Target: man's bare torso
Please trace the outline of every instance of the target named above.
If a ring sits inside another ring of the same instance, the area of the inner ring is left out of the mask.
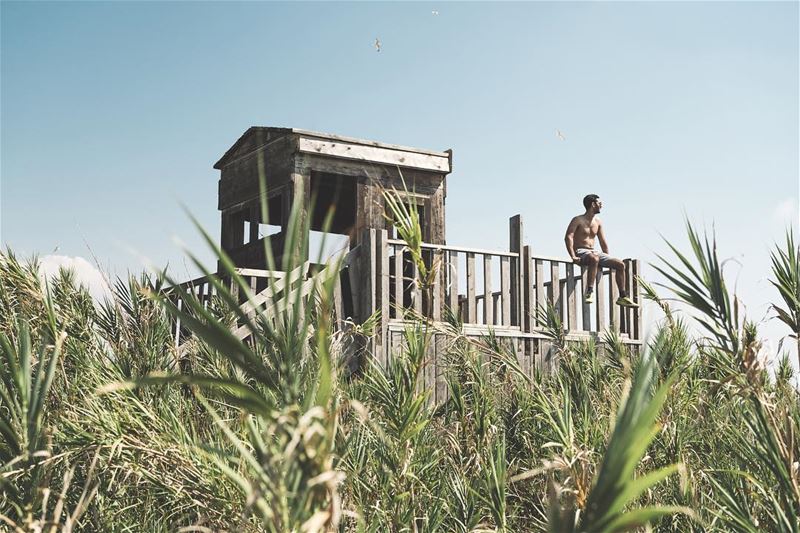
[[[591,220],[588,220],[585,215],[578,215],[572,219],[570,226],[574,228],[573,245],[575,249],[583,248],[588,249],[594,249],[595,242],[600,226],[600,221],[597,216],[593,216]]]

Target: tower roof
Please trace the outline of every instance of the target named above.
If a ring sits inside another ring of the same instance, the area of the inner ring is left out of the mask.
[[[297,151],[332,157],[414,168],[447,174],[451,172],[451,151],[435,151],[317,132],[295,128],[261,127],[252,126],[248,129],[214,165],[214,169],[221,169],[231,162],[288,135],[296,136]]]

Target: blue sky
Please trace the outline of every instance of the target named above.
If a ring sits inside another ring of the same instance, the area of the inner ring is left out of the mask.
[[[716,230],[722,256],[736,258],[729,270],[752,316],[760,320],[774,294],[768,284],[768,249],[790,223],[798,225],[798,2],[490,3],[235,3],[231,2],[43,3],[1,2],[1,241],[20,254],[95,256],[111,273],[140,269],[144,257],[156,264],[184,265],[176,237],[198,253],[206,250],[179,204],[185,204],[214,235],[218,234],[217,173],[211,166],[251,124],[296,127],[425,148],[454,150],[454,171],[449,178],[447,205],[448,243],[497,249],[507,247],[508,217],[523,214],[527,242],[544,255],[562,255],[564,225],[579,211],[582,195],[594,191],[604,199],[604,219],[612,253],[655,261],[654,253],[666,251],[661,234],[685,247],[683,217]],[[786,332],[773,322],[763,330],[775,340]],[[379,54],[372,45],[376,36],[383,44]]]

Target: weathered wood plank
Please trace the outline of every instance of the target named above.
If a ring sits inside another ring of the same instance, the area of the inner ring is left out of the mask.
[[[466,298],[466,314],[465,323],[476,323],[477,316],[476,295],[476,290],[475,253],[467,253],[466,260],[467,291]]]
[[[596,315],[596,331],[601,332],[605,331],[607,327],[607,312],[608,308],[605,289],[606,285],[604,276],[601,268],[599,276],[595,279]]]
[[[612,271],[608,274],[609,285],[609,325],[610,329],[619,332],[620,322],[620,307],[615,303],[619,296],[619,291],[616,282],[614,272]]]
[[[584,296],[588,287],[593,286],[595,280],[588,280],[588,268],[585,266],[581,266],[581,293],[579,297],[581,301],[582,329],[585,331],[591,331],[591,304],[586,303]]]
[[[343,328],[345,319],[343,301],[341,279],[341,272],[336,272],[333,287],[333,305],[335,317],[336,329],[340,332]]]
[[[421,249],[437,249],[449,251],[453,251],[463,253],[471,253],[477,255],[481,255],[488,254],[493,256],[506,257],[514,257],[518,255],[511,252],[500,250],[492,250],[476,248],[456,246],[432,244],[428,243],[421,243]],[[394,239],[390,239],[389,244],[404,244],[404,241]],[[565,261],[562,259],[554,259],[554,260]]]
[[[510,267],[510,257],[500,257],[500,264],[501,290],[501,302],[502,310],[497,321],[497,325],[511,325],[511,295],[512,289]]]
[[[544,261],[540,259],[536,259],[535,261],[536,291],[536,308],[534,311],[537,326],[542,326],[546,325],[540,318],[540,310],[546,310],[548,296],[545,288],[544,269]]]
[[[632,285],[633,289],[631,295],[634,300],[640,306],[635,309],[633,327],[633,339],[637,340],[641,340],[641,329],[643,312],[643,308],[640,291],[640,285],[638,279],[640,268],[640,264],[638,259],[634,259],[632,265]]]
[[[483,304],[484,324],[489,325],[493,325],[494,323],[492,293],[492,281],[491,277],[492,261],[492,257],[489,255],[483,255],[484,283]]]
[[[419,153],[390,148],[362,145],[344,142],[332,142],[315,139],[300,137],[298,141],[298,150],[304,152],[323,156],[381,163],[405,167],[415,168],[446,173],[450,172],[449,158],[436,155]]]
[[[394,273],[395,271],[394,288],[395,318],[403,319],[404,299],[404,288],[403,255],[405,247],[398,245],[394,245]]]
[[[259,223],[261,218],[260,207],[260,203],[258,201],[251,203],[249,210],[249,237],[248,242],[256,242],[259,238]]]
[[[441,321],[442,317],[442,293],[443,289],[442,282],[444,275],[443,268],[444,264],[442,260],[442,252],[437,250],[433,252],[432,267],[437,269],[434,276],[433,281],[431,300],[432,300],[432,320],[437,321]]]
[[[631,308],[625,307],[620,309],[621,316],[620,319],[620,324],[621,332],[626,333],[630,335],[632,328],[632,319],[633,313]],[[631,299],[632,297],[632,288],[631,267],[631,263],[630,259],[624,259],[623,263],[625,267],[625,289]]]
[[[531,255],[531,250],[529,246],[524,246],[522,255],[523,267],[522,280],[521,285],[523,297],[522,306],[522,323],[523,331],[527,332],[531,332],[535,323],[535,317],[533,314],[535,311],[535,274],[533,262]]]
[[[509,219],[509,251],[518,255],[516,258],[512,258],[510,267],[511,285],[510,307],[511,311],[509,325],[515,325],[522,326],[521,314],[522,310],[522,296],[521,292],[522,282],[522,250],[523,224],[521,215],[517,214]]]
[[[423,301],[422,293],[419,281],[420,274],[418,264],[414,261],[410,260],[412,272],[411,277],[411,297],[412,309],[418,314],[422,314],[422,299]]]
[[[563,321],[561,292],[560,275],[560,262],[554,261],[550,261],[550,293],[549,298],[555,310],[557,316]]]
[[[381,328],[377,338],[379,346],[378,350],[381,363],[385,368],[388,360],[388,351],[387,347],[388,341],[388,325],[390,317],[390,295],[389,262],[389,247],[387,243],[388,235],[387,231],[385,229],[376,231],[376,265],[377,269],[376,276],[376,296],[381,314]]]
[[[575,278],[574,263],[568,263],[566,266],[566,278],[567,320],[567,328],[569,331],[573,331],[577,329],[577,316],[576,293],[576,283]]]
[[[447,252],[448,258],[448,274],[449,278],[448,297],[449,305],[454,316],[459,316],[458,301],[459,294],[458,293],[459,274],[458,259],[458,252],[452,251]]]

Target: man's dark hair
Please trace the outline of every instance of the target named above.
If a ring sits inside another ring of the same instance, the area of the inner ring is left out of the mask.
[[[583,204],[585,208],[585,209],[589,209],[594,202],[599,199],[599,196],[595,194],[588,194],[590,195],[586,195],[583,199]]]

